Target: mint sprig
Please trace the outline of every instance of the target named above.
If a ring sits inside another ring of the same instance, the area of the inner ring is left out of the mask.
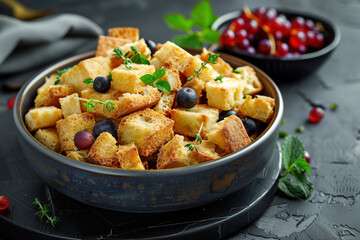
[[[162,80],[158,80],[161,78],[166,74],[166,72],[164,68],[160,68],[162,69],[157,70],[152,74],[146,74],[140,77],[140,80],[144,83],[149,85],[153,85],[160,90],[164,92],[170,93],[171,91],[171,87],[169,83],[169,82]]]
[[[39,207],[39,211],[36,212],[35,215],[38,216],[41,221],[45,218],[46,219],[46,223],[50,223],[53,228],[55,228],[56,223],[58,222],[58,218],[52,214],[50,207],[48,204],[42,204],[38,198],[35,198],[33,204],[38,206]]]
[[[186,32],[186,34],[183,34],[174,36],[172,40],[178,45],[184,47],[189,47],[199,49],[205,44],[209,44],[210,45],[219,41],[220,33],[219,31],[212,30],[211,26],[217,18],[213,13],[213,11],[209,1],[205,0],[200,2],[195,5],[191,12],[191,17],[188,19],[180,14],[170,14],[165,16],[165,21],[169,28]],[[201,29],[200,31],[193,30],[194,25]]]
[[[139,64],[143,64],[150,65],[150,61],[147,58],[141,54],[135,46],[132,46],[130,47],[132,51],[133,51],[135,55],[132,57],[131,61],[134,63]]]
[[[305,199],[309,198],[313,190],[313,185],[307,175],[310,174],[311,171],[309,163],[305,159],[305,149],[303,144],[300,139],[292,135],[288,135],[283,142],[281,151],[282,155],[282,161],[283,165],[286,169],[279,179],[278,188],[282,193],[289,197]],[[293,176],[289,179],[289,174]]]

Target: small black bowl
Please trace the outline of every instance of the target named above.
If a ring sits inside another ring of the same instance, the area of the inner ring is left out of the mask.
[[[340,30],[334,23],[327,19],[305,13],[291,11],[289,10],[277,10],[278,14],[283,14],[289,19],[299,16],[312,20],[315,22],[320,22],[323,26],[325,30],[325,40],[326,46],[314,52],[303,54],[297,57],[289,58],[280,58],[272,56],[268,56],[257,54],[249,54],[243,51],[222,47],[220,46],[218,50],[241,58],[252,63],[261,69],[269,75],[276,81],[289,81],[307,76],[312,73],[321,66],[339,44],[341,37]],[[222,15],[216,20],[212,26],[212,30],[218,30],[221,32],[225,30],[233,20],[240,16],[240,10]]]

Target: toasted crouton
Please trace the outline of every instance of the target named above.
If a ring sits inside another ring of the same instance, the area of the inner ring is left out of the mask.
[[[73,114],[78,114],[82,113],[79,99],[76,99],[80,96],[76,93],[73,94],[59,99],[59,101],[64,118],[65,117],[66,117]]]
[[[97,56],[107,57],[108,55],[109,50],[111,50],[117,47],[120,47],[128,43],[129,43],[133,42],[127,39],[116,37],[106,36],[100,35],[98,41],[96,55]]]
[[[195,71],[197,71],[200,69],[201,69],[200,73],[198,76],[199,79],[205,82],[214,81],[220,74],[215,71],[211,65],[207,64],[206,64],[204,68],[202,68],[202,64],[203,62],[199,59],[195,57],[194,56],[193,60],[189,66],[185,69],[184,74],[187,78],[190,78],[196,76]]]
[[[53,74],[48,77],[45,77],[45,82],[42,86],[37,89],[37,94],[40,95],[43,91],[47,91],[48,90],[48,86],[55,85],[55,81],[57,80],[58,74],[56,73],[57,74]],[[60,77],[60,82],[57,84],[63,84],[63,82]]]
[[[90,133],[92,133],[93,128],[95,124],[95,120],[93,115],[89,113],[82,113],[80,114],[74,114],[69,116],[64,119],[59,120],[56,124],[56,128],[58,133],[60,137],[60,150],[61,152],[75,149],[74,138],[75,134],[79,131],[84,130]]]
[[[115,154],[118,150],[117,143],[116,139],[108,132],[104,132],[99,135],[94,143],[90,149],[90,150],[86,158],[88,162],[99,165],[104,166],[111,167],[115,167],[119,166],[116,155]]]
[[[116,152],[116,156],[120,164],[120,167],[123,169],[143,170],[145,170],[145,168],[139,156],[138,150],[134,143],[130,143],[132,144],[124,145],[119,145],[118,147],[118,151]]]
[[[206,105],[196,105],[188,111],[184,108],[180,108],[172,109],[170,113],[171,115],[171,119],[174,120],[174,132],[182,135],[194,137],[196,133],[198,133],[202,125],[203,125],[200,133],[201,137],[206,138],[207,133],[216,122],[219,116],[219,110],[215,108],[212,108]]]
[[[108,29],[108,35],[112,37],[121,38],[129,40],[132,42],[135,42],[139,40],[139,30],[138,28],[126,27],[120,27],[118,28],[112,28]]]
[[[160,79],[169,82],[171,89],[171,91],[178,91],[181,89],[182,85],[179,74],[179,70],[178,69],[166,68],[165,69],[166,73],[164,77],[163,77]]]
[[[207,62],[214,68],[214,70],[224,76],[229,76],[232,74],[233,68],[220,57],[217,58],[216,63],[217,64],[210,63],[208,62],[208,58],[210,54],[210,53],[215,54],[206,50],[208,49],[203,48],[202,52],[200,56],[201,60]]]
[[[164,116],[169,116],[171,110],[174,104],[176,94],[175,92],[169,93],[163,92],[162,91],[160,100],[154,108],[155,111],[159,113],[166,115]]]
[[[259,93],[263,90],[263,86],[259,79],[258,78],[255,71],[252,67],[248,66],[243,66],[235,69],[236,72],[238,72],[237,74],[233,73],[232,76],[237,79],[241,81],[243,83],[244,87],[243,93],[247,95],[254,95]]]
[[[132,68],[131,70],[127,69],[124,65],[122,65],[112,71],[113,87],[113,89],[118,91],[132,93],[140,93],[145,85],[140,79],[140,77],[146,74],[153,74],[155,71],[155,67],[151,65],[139,64],[132,64]]]
[[[40,129],[36,131],[35,138],[44,145],[51,150],[56,151],[54,152],[59,152],[60,148],[60,139],[58,134],[55,128],[47,128],[45,129]]]
[[[223,82],[217,81],[213,81],[206,83],[205,88],[206,88],[208,104],[209,106],[217,108],[224,110],[230,110],[235,108],[240,105],[243,99],[243,93],[242,93],[244,86],[241,82],[237,80],[232,78],[224,77]]]
[[[74,92],[74,88],[72,85],[66,84],[64,85],[47,85],[49,86],[43,88],[40,92],[35,99],[35,108],[37,108],[47,106],[54,106],[58,108],[60,107],[59,98],[62,98],[72,94]]]
[[[25,123],[29,131],[35,131],[41,128],[44,128],[51,127],[55,126],[57,121],[63,118],[62,111],[54,106],[49,106],[51,107],[43,107],[32,109],[25,115]]]
[[[247,95],[246,99],[242,103],[240,106],[239,110],[239,114],[252,117],[253,118],[261,121],[267,123],[270,121],[273,115],[274,111],[275,101],[273,98],[265,96],[261,96],[257,95],[257,96],[253,98],[249,95]]]
[[[199,163],[202,163],[218,159],[220,156],[215,150],[215,144],[212,143],[207,140],[203,140],[201,144],[197,144],[196,146],[198,151],[194,150],[193,150],[189,153],[189,157],[196,160],[198,164]]]
[[[66,151],[66,156],[69,158],[73,159],[77,161],[84,162],[86,162],[86,157],[87,155],[89,150],[79,150],[77,151]]]
[[[85,89],[93,88],[93,84],[87,84],[82,81],[89,78],[94,79],[99,76],[103,76],[105,77],[109,75],[110,69],[109,61],[102,57],[95,57],[88,59],[82,61],[73,68],[67,72],[62,75],[62,81],[67,84],[70,84],[74,86],[74,91],[78,93]]]
[[[173,126],[174,122],[163,115],[158,113],[151,109],[146,109],[131,114],[123,118],[119,126],[118,131],[118,139],[121,144],[129,144],[132,142],[134,142],[138,149],[141,156],[148,156],[156,152],[161,146],[172,138],[174,134],[173,130]]]
[[[242,122],[239,117],[235,116],[236,115],[232,115],[215,124],[212,129],[208,134],[208,141],[217,145],[228,153],[231,153],[241,149],[251,143],[251,139],[250,139]]]

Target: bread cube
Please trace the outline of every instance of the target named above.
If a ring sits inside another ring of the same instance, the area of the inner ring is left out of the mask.
[[[257,95],[257,96],[253,98],[249,95],[247,95],[245,101],[240,105],[239,112],[242,115],[248,116],[266,123],[270,122],[274,112],[275,101],[273,98],[265,96],[261,96]]]
[[[174,136],[173,127],[174,122],[163,115],[158,113],[151,109],[146,109],[131,114],[123,118],[119,126],[118,131],[118,139],[121,144],[129,144],[133,142],[136,145],[141,156],[149,156],[156,152],[162,145],[168,141]]]
[[[243,99],[243,95],[242,92],[244,87],[242,83],[237,80],[232,78],[224,77],[222,83],[219,81],[212,81],[208,82],[205,86],[207,94],[206,96],[208,101],[208,105],[212,107],[218,108],[224,110],[230,110],[240,105]]]
[[[203,50],[200,56],[200,59],[203,61],[208,62],[208,64],[213,67],[213,69],[219,73],[224,76],[229,76],[232,74],[233,68],[219,56],[216,61],[216,64],[210,63],[208,61],[208,56],[209,58],[210,53],[215,54],[206,50],[208,49],[203,48]]]
[[[94,143],[91,147],[89,152],[86,158],[88,162],[99,165],[103,166],[112,167],[118,167],[119,163],[115,154],[118,150],[117,143],[116,139],[108,132],[104,132],[99,135]]]
[[[179,70],[177,69],[169,68],[165,68],[166,73],[165,76],[160,79],[169,82],[171,89],[171,91],[178,91],[181,89],[182,85],[179,74]]]
[[[75,149],[74,138],[75,134],[79,131],[84,130],[90,133],[92,133],[94,125],[95,125],[95,120],[93,115],[89,113],[82,113],[80,114],[75,114],[68,116],[64,119],[59,120],[56,124],[56,128],[58,133],[60,137],[60,152],[66,151],[69,150],[73,150]]]
[[[120,145],[118,146],[118,150],[116,153],[117,160],[118,160],[122,169],[144,170],[145,170],[145,168],[141,160],[139,155],[138,150],[134,143],[130,143],[132,144],[124,145]]]
[[[196,105],[188,111],[184,108],[178,108],[170,110],[171,118],[174,122],[174,132],[182,135],[194,137],[196,133],[198,133],[202,125],[202,128],[200,134],[201,137],[206,138],[206,134],[217,121],[219,116],[219,110],[215,108],[212,108],[206,105],[198,104],[200,105]]]
[[[160,100],[154,108],[155,111],[162,114],[166,116],[169,116],[175,100],[176,94],[175,92],[171,92],[170,94],[165,92],[161,92],[161,96]]]
[[[102,57],[96,57],[88,59],[82,61],[73,68],[67,72],[62,75],[62,81],[67,84],[70,84],[74,86],[74,91],[78,93],[85,89],[89,89],[93,88],[93,84],[87,84],[83,82],[85,79],[90,78],[94,80],[96,77],[101,76],[105,77],[109,75],[110,69],[109,60]]]
[[[143,88],[146,84],[141,81],[140,77],[146,74],[153,74],[155,71],[155,67],[151,65],[137,64],[132,64],[132,69],[130,70],[125,67],[125,65],[122,65],[112,71],[113,85],[113,89],[122,92],[134,93],[138,93],[142,91]]]
[[[198,103],[199,103],[202,96],[203,91],[205,91],[205,82],[195,77],[190,81],[188,81],[182,86],[184,87],[188,87],[194,89],[198,97]]]
[[[43,107],[32,109],[25,115],[25,123],[29,131],[35,131],[41,128],[43,128],[52,127],[56,125],[57,121],[63,118],[62,111],[54,106],[49,106],[51,107]]]
[[[84,162],[86,162],[86,157],[87,155],[89,150],[79,150],[77,151],[66,151],[66,156],[69,158],[73,159],[77,161]]]
[[[108,35],[112,37],[121,38],[129,40],[132,42],[135,42],[139,40],[139,30],[138,28],[126,27],[120,27],[118,28],[112,28],[108,29]]]
[[[44,129],[41,129],[37,130],[35,134],[35,138],[45,146],[51,150],[57,152],[59,152],[60,148],[60,139],[58,134],[56,130],[56,128],[48,128]]]
[[[37,108],[47,106],[54,106],[59,108],[60,107],[59,98],[62,98],[72,94],[74,92],[74,88],[72,85],[66,84],[64,85],[49,85],[45,87],[42,88],[35,99],[35,108]]]
[[[189,157],[196,160],[198,164],[214,160],[215,160],[221,157],[220,156],[215,150],[215,144],[210,142],[207,140],[203,140],[201,144],[197,143],[196,146],[198,150],[197,152],[195,149],[191,151],[190,150]]]
[[[263,86],[259,79],[258,78],[254,69],[249,66],[244,66],[234,69],[239,73],[233,73],[232,76],[237,79],[241,81],[243,83],[244,87],[243,93],[246,95],[254,95],[259,93],[263,90]]]
[[[216,72],[210,64],[206,64],[205,68],[202,68],[199,75],[198,76],[199,79],[205,82],[214,81],[220,74]],[[195,71],[197,71],[201,68],[203,60],[202,62],[200,59],[194,57],[193,60],[189,66],[185,69],[184,74],[187,78],[196,76]]]
[[[76,99],[80,96],[76,93],[73,94],[59,99],[59,101],[64,118],[65,117],[66,117],[73,114],[79,114],[83,111],[81,111],[81,107],[79,99]]]
[[[107,57],[108,55],[109,50],[112,50],[117,47],[120,47],[128,43],[131,43],[132,41],[123,38],[117,37],[106,36],[100,35],[98,39],[98,43],[97,47],[96,56],[98,56]]]
[[[225,118],[224,120],[217,123],[213,126],[211,131],[208,134],[208,141],[217,145],[228,153],[231,153],[241,149],[251,143],[251,139],[250,139],[242,122],[240,118],[234,115]]]
[[[163,65],[160,61],[160,60],[156,58],[152,58],[150,61],[150,64],[155,66],[156,71],[157,70],[162,68],[163,66]]]
[[[182,74],[185,70],[191,63],[194,58],[193,56],[183,49],[175,44],[169,41],[168,41],[152,56],[158,60],[154,60],[152,61],[157,61],[161,63],[161,66],[165,66],[167,68],[171,68],[178,69]]]
[[[45,77],[45,82],[42,86],[37,89],[37,94],[40,95],[43,91],[47,91],[48,90],[48,86],[55,85],[55,82],[57,79],[58,74],[56,73],[57,74],[53,74],[48,77]],[[63,80],[62,82],[60,78],[60,82],[57,84],[63,84]]]

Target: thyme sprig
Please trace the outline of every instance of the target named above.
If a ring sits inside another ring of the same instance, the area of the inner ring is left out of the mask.
[[[33,203],[34,205],[38,205],[39,209],[40,210],[36,212],[35,215],[38,216],[41,221],[45,218],[46,219],[46,223],[50,223],[53,228],[55,228],[55,226],[58,222],[58,217],[53,215],[53,213],[52,213],[49,205],[47,204],[45,204],[43,205],[38,198],[35,198],[35,199]]]
[[[198,150],[197,146],[196,146],[199,141],[200,145],[202,142],[202,138],[200,134],[201,131],[204,123],[202,123],[200,127],[199,132],[195,134],[195,140],[191,143],[186,144],[185,147],[186,147],[191,151],[196,150],[197,153],[198,151]]]
[[[114,106],[115,105],[111,100],[103,101],[91,98],[92,99],[88,99],[76,97],[76,99],[78,99],[82,101],[85,101],[85,104],[84,102],[82,103],[85,108],[86,108],[88,112],[97,112],[92,108],[97,104],[95,103],[102,104],[103,106],[103,112],[105,112],[105,107],[109,113],[113,110],[115,109]]]
[[[124,64],[126,68],[130,70],[132,69],[131,65],[132,61],[130,58],[132,56],[128,57],[128,56],[130,52],[128,51],[127,53],[123,54],[122,50],[118,47],[113,50],[115,58],[119,59],[123,59],[124,60]]]
[[[56,77],[56,81],[55,79],[54,85],[58,85],[60,83],[62,75],[63,74],[71,70],[74,66],[66,68],[59,70],[57,70],[57,74],[58,74]]]
[[[193,80],[194,77],[197,77],[198,78],[201,73],[201,70],[206,68],[206,66],[208,63],[209,62],[213,64],[217,64],[217,62],[214,62],[218,59],[219,55],[220,54],[214,54],[210,53],[208,57],[207,62],[201,62],[201,65],[199,69],[198,70],[194,70],[195,76],[191,77],[190,77],[186,80],[189,81]]]

